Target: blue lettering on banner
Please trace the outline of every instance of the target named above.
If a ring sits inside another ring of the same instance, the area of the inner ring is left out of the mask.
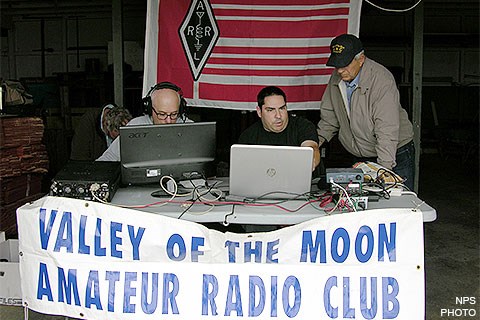
[[[64,247],[68,253],[73,253],[73,244],[72,221],[72,217],[71,212],[64,212],[61,220],[58,234],[54,249],[55,252],[59,252],[61,247]],[[65,235],[65,237],[62,236]]]
[[[258,316],[263,312],[265,305],[265,301],[266,295],[265,286],[263,281],[260,277],[256,276],[250,276],[249,286],[249,290],[248,315],[250,317],[254,317]],[[259,304],[255,305],[255,301],[257,300],[257,290],[258,292],[258,303]]]
[[[278,259],[274,256],[278,254],[279,239],[267,242],[265,253],[264,250],[264,243],[261,241],[257,241],[253,244],[250,240],[243,243],[243,254],[237,251],[241,248],[241,243],[228,240],[224,242],[227,249],[228,259],[228,263],[246,262],[252,262],[252,255],[255,263],[278,263]],[[237,257],[243,258],[243,261],[237,261]]]
[[[399,286],[397,280],[391,277],[382,277],[382,313],[383,319],[393,319],[397,317],[400,310],[400,305],[397,297],[399,290]],[[377,277],[370,277],[370,301],[367,297],[367,277],[360,277],[360,293],[359,300],[361,313],[364,319],[374,319],[377,314],[378,302]],[[332,276],[327,279],[324,288],[323,301],[324,309],[328,317],[332,319],[338,318],[339,313],[338,306],[333,306],[331,302],[331,293],[334,286],[338,291],[337,276]],[[343,291],[342,298],[343,296],[342,310],[343,318],[355,318],[355,308],[351,308],[350,285],[350,277],[343,277],[343,281],[342,285]]]
[[[136,288],[131,286],[131,283],[137,280],[137,273],[135,272],[126,272],[125,274],[124,293],[123,312],[126,313],[135,313],[135,305],[130,302],[131,297],[135,297],[136,295]]]
[[[355,318],[355,309],[351,308],[350,305],[350,278],[348,277],[343,277],[343,317],[346,318]]]
[[[87,282],[85,296],[85,307],[87,308],[91,308],[92,304],[96,306],[97,310],[103,310],[102,305],[100,299],[100,291],[99,278],[98,271],[96,270],[92,270],[89,272],[89,276]],[[93,288],[93,293],[92,291]]]
[[[78,253],[90,255],[91,251],[86,236],[93,234],[93,255],[100,257],[107,256],[107,247],[102,242],[102,233],[105,224],[101,218],[97,218],[96,223],[95,230],[89,231],[87,229],[88,216],[81,215],[78,226]],[[56,238],[53,247],[53,252],[60,252],[63,248],[66,253],[74,253],[74,245],[77,243],[73,241],[73,230],[75,221],[72,217],[72,213],[66,211],[62,213]],[[52,231],[58,214],[58,210],[51,210],[47,221],[47,210],[41,207],[39,217],[39,225],[40,245],[43,250],[48,250],[51,241]],[[123,253],[119,248],[123,243],[122,232],[125,224],[119,222],[111,221],[109,226],[110,236],[110,256],[119,259],[123,258]],[[132,260],[140,260],[140,244],[146,228],[127,225],[129,238],[132,249]]]
[[[291,318],[296,316],[300,310],[301,300],[301,289],[300,284],[297,278],[293,276],[289,276],[285,281],[283,288],[282,295],[282,301],[285,314],[286,315]],[[294,289],[294,299],[292,307],[289,302],[289,297],[290,289]]]
[[[371,258],[373,250],[373,242],[374,242],[372,230],[367,226],[362,226],[357,234],[357,236],[355,242],[355,253],[357,258],[359,262],[363,263],[367,262]],[[362,244],[363,240],[366,236],[367,242],[367,246],[366,251],[364,254],[362,251]]]
[[[110,241],[112,256],[118,258],[122,258],[122,252],[118,250],[117,251],[117,246],[122,245],[122,238],[118,237],[117,233],[122,231],[122,223],[113,222],[111,223],[110,236],[111,237]]]
[[[39,274],[37,286],[37,298],[38,300],[42,300],[44,295],[45,296],[47,297],[48,301],[53,301],[53,297],[50,282],[47,268],[46,264],[42,263],[40,263],[39,270]]]
[[[385,319],[393,319],[397,317],[400,310],[400,305],[398,300],[396,297],[399,291],[399,287],[398,283],[396,279],[392,277],[383,277],[382,280],[382,293],[383,301],[382,299],[383,305],[382,303],[383,317]],[[392,309],[389,308],[389,301],[392,305]],[[391,291],[388,289],[391,288]]]
[[[68,274],[67,281],[65,278],[64,268],[58,267],[58,279],[59,287],[58,285],[59,295],[59,299],[58,297],[59,302],[65,302],[64,293],[66,297],[66,303],[70,305],[71,303],[71,296],[73,292],[75,303],[75,305],[80,306],[80,300],[78,290],[76,274],[76,270],[69,269]]]
[[[149,304],[148,299],[147,292],[149,292],[148,287],[148,273],[144,272],[142,274],[142,280],[141,301],[142,311],[146,314],[153,314],[156,310],[158,303],[158,285],[159,273],[152,273],[151,296],[151,301]]]
[[[182,261],[186,259],[187,253],[187,249],[185,241],[180,234],[174,234],[169,237],[167,243],[166,250],[168,258],[174,261]],[[192,237],[191,244],[191,262],[198,262],[198,256],[204,255],[204,251],[199,250],[199,247],[204,246],[205,239],[201,237]]]
[[[390,237],[388,237],[385,224],[379,224],[379,242],[378,261],[384,261],[384,247],[386,247],[388,255],[390,261],[396,261],[396,249],[395,251],[396,243],[396,223],[390,223]]]
[[[278,263],[278,258],[273,257],[277,254],[278,254],[278,249],[279,241],[278,239],[276,240],[267,242],[267,247],[266,262],[269,263]]]
[[[337,263],[342,263],[346,261],[350,254],[350,247],[354,245],[355,251],[355,256],[358,262],[365,263],[371,260],[375,247],[378,251],[378,261],[384,261],[385,253],[386,248],[389,262],[396,262],[396,222],[390,224],[390,230],[388,235],[385,224],[380,224],[378,230],[377,238],[370,227],[364,225],[360,227],[355,237],[355,242],[353,243],[347,230],[343,228],[339,228],[335,229],[331,237],[330,244],[330,252],[328,250],[325,230],[316,230],[315,234],[310,230],[304,230],[302,234],[302,242],[299,262],[319,263],[323,264],[328,262],[327,252],[329,253],[332,260]],[[362,251],[362,246],[364,242],[366,246],[365,252]],[[341,252],[338,252],[339,248],[341,248]],[[229,258],[231,253],[229,251]]]
[[[227,240],[225,243],[225,247],[227,248],[228,256],[228,262],[231,263],[236,263],[236,249],[239,248],[240,244],[239,242],[231,241]]]
[[[255,241],[255,244],[253,248],[252,246],[252,242],[248,242],[244,243],[244,261],[247,262],[251,262],[252,255],[254,256],[256,264],[261,262],[262,242],[260,241]]]
[[[198,257],[205,254],[204,253],[204,252],[200,250],[199,251],[199,247],[203,247],[205,242],[205,239],[202,237],[193,237],[192,240],[192,262],[197,262],[199,261]]]
[[[325,244],[326,246],[325,234],[325,230],[317,230],[315,240],[313,244],[312,231],[308,230],[309,231],[303,231],[303,235],[302,242],[300,262],[307,262],[307,256],[310,252],[310,262],[316,262],[317,256],[320,251],[320,263],[326,263],[326,251]]]
[[[367,303],[367,277],[360,277],[360,307],[362,315],[365,319],[374,319],[377,313],[377,278],[373,277],[369,280],[371,281],[370,288],[370,295],[371,299],[370,304],[371,308],[368,308]]]
[[[170,273],[164,274],[163,281],[163,297],[162,310],[162,314],[168,314],[168,302],[170,302],[170,306],[172,310],[172,314],[179,314],[179,310],[175,298],[178,294],[179,288],[179,282],[178,278],[175,274]]]
[[[37,299],[94,309],[128,314],[143,313],[181,314],[177,303],[180,287],[180,280],[175,273],[164,273],[160,283],[159,273],[135,271],[101,271],[106,274],[99,274],[99,270],[64,269],[58,266],[49,275],[48,264],[38,262]],[[285,317],[294,318],[300,313],[302,302],[302,288],[298,278],[292,275],[279,280],[277,276],[262,277],[258,275],[249,275],[247,280],[243,274],[232,274],[221,284],[214,274],[203,274],[201,310],[203,316],[248,317]],[[131,253],[133,260],[140,260],[140,247],[145,228],[85,215],[76,215],[71,212],[41,209],[39,216],[39,231],[41,249],[68,254],[90,255],[123,259]],[[301,239],[300,262],[316,264],[341,264],[352,260],[364,264],[372,260],[396,262],[396,222],[386,224],[378,224],[378,228],[365,225],[354,231],[341,227],[330,230],[303,230]],[[348,274],[342,278],[329,277],[323,287],[323,306],[328,318],[353,318],[374,319],[381,314],[383,319],[395,319],[400,312],[399,285],[394,277],[353,277]],[[280,239],[272,241],[224,241],[229,263],[278,263],[278,254]],[[185,237],[178,233],[170,235],[164,251],[171,261],[181,262],[187,260],[198,263],[204,255],[205,237]],[[121,250],[130,243],[131,251]]]
[[[184,241],[181,235],[177,234],[172,234],[168,240],[166,249],[167,251],[167,255],[171,260],[176,261],[181,261],[185,259],[186,255],[186,246]],[[175,253],[175,248],[177,248],[178,253],[176,256]]]
[[[41,244],[41,246],[43,250],[47,250],[47,248],[51,233],[56,216],[58,212],[57,210],[51,210],[50,216],[47,225],[45,225],[46,217],[46,209],[42,208],[40,209],[39,222],[39,229]]]
[[[224,316],[230,316],[232,312],[236,312],[236,316],[243,316],[242,302],[241,297],[239,280],[238,275],[230,275],[230,279],[228,288],[225,307],[225,311]]]
[[[329,317],[333,319],[338,317],[338,307],[334,307],[331,305],[330,292],[332,288],[333,287],[337,287],[337,277],[333,276],[326,281],[324,289],[324,293],[323,297],[324,303],[324,308],[326,313]]]
[[[121,274],[119,271],[105,271],[105,283],[100,278],[98,270],[89,270],[88,279],[78,279],[77,273],[77,269],[69,269],[65,271],[62,267],[57,267],[57,286],[58,290],[56,298],[54,295],[55,290],[52,290],[48,268],[45,263],[39,263],[39,267],[37,287],[37,299],[60,302],[70,305],[83,306],[86,308],[95,308],[103,311],[102,297],[107,300],[107,308],[108,312],[116,312],[115,301],[115,296],[119,294],[123,297],[123,304],[119,307],[123,313],[130,314],[137,312],[136,306],[131,300],[137,296],[137,288],[141,293],[141,297],[140,302],[143,313],[148,314],[153,314],[157,310],[159,298],[159,273],[153,273],[141,272],[141,283],[138,287],[136,284],[139,273],[135,272],[125,272],[123,291],[117,290],[117,284],[120,280]],[[179,308],[176,300],[178,295],[180,286],[178,276],[172,273],[163,273],[162,306],[162,314],[180,314]],[[79,285],[84,284],[81,289],[85,293],[83,303],[79,291]],[[108,283],[108,292],[102,294],[102,289],[106,287]]]
[[[107,271],[106,274],[106,279],[108,282],[108,311],[110,312],[114,312],[115,304],[114,306],[115,296],[115,288],[116,284],[120,279],[120,272],[116,271]]]
[[[94,255],[97,256],[106,256],[106,247],[102,247],[101,243],[102,227],[102,219],[98,218],[97,218],[95,234],[94,239]]]
[[[277,285],[278,281],[277,276],[272,276],[271,279],[271,297],[270,301],[271,305],[271,309],[270,316],[273,317],[277,317],[278,313],[278,292]]]
[[[78,253],[83,254],[90,254],[90,246],[87,245],[85,241],[85,231],[87,219],[87,216],[81,215],[80,219],[79,234],[79,249]]]
[[[331,252],[333,260],[338,263],[343,263],[347,258],[349,253],[350,245],[350,240],[348,232],[343,228],[339,228],[334,231],[334,232],[332,236],[331,248]],[[342,248],[343,248],[342,254],[338,254],[338,252],[339,244],[338,246],[339,239],[342,239],[343,244]]]
[[[140,260],[140,250],[139,252],[140,243],[144,234],[145,230],[145,228],[141,227],[138,228],[138,232],[135,236],[135,227],[131,225],[128,225],[128,229],[130,241],[132,245],[133,254],[132,259],[135,260]]]
[[[219,286],[218,283],[218,279],[213,275],[208,275],[204,274],[202,284],[202,315],[209,315],[209,307],[210,307],[212,315],[217,316],[218,314],[215,299],[218,293]]]
[[[264,281],[260,276],[252,275],[249,278],[248,301],[247,309],[248,313],[248,317],[256,317],[260,316],[265,312],[267,300],[267,292],[270,292],[270,317],[278,317],[278,280],[276,276],[270,276],[270,290],[268,291]],[[281,300],[284,313],[288,317],[293,318],[299,313],[301,304],[301,288],[299,280],[293,276],[288,276],[283,283]],[[202,286],[202,316],[208,315],[217,316],[219,313],[216,300],[219,290],[219,283],[217,278],[211,274],[204,274]],[[244,308],[242,302],[242,291],[240,287],[240,279],[238,275],[230,275],[225,303],[224,316],[232,316],[232,313],[239,317],[244,316]],[[293,295],[293,301],[290,300]]]

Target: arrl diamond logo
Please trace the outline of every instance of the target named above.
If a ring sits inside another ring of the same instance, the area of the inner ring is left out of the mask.
[[[219,32],[213,13],[212,9],[208,0],[193,0],[187,14],[179,30],[180,37],[189,62],[190,68],[195,81],[198,79],[205,64],[210,55],[219,36]]]

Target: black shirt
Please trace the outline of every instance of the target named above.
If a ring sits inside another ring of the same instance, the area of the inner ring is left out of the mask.
[[[274,145],[285,146],[300,146],[305,140],[311,140],[318,143],[319,141],[315,125],[306,119],[299,117],[295,117],[289,116],[289,121],[287,127],[282,132],[278,133],[270,132],[265,130],[261,121],[258,121],[249,127],[240,135],[238,143],[243,144]]]

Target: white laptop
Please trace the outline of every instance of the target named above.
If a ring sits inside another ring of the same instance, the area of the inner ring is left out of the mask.
[[[248,145],[236,144],[231,146],[230,158],[229,187],[229,195],[250,198],[283,199],[289,199],[299,197],[305,193],[310,192],[312,175],[313,148],[307,147],[279,146],[261,145]]]

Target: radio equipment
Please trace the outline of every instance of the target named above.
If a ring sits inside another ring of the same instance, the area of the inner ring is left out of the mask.
[[[120,180],[120,162],[92,161],[69,161],[57,174],[53,180],[50,189],[49,195],[73,198],[87,200],[102,202],[110,202],[119,186]]]
[[[330,185],[332,193],[336,193],[339,191],[337,185],[344,187],[349,193],[361,192],[364,179],[364,175],[362,170],[357,168],[326,168],[326,180]]]

